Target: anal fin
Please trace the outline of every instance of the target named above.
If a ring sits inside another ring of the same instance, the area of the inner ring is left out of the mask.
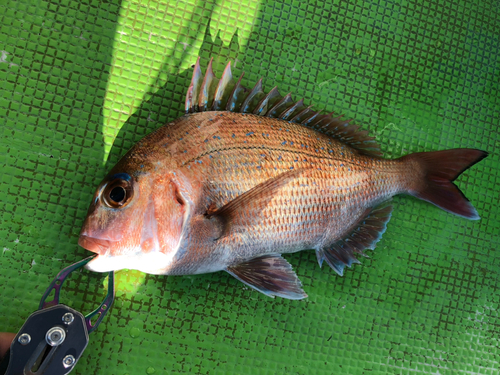
[[[240,281],[254,289],[272,298],[276,296],[294,300],[302,299],[308,297],[302,289],[301,283],[291,266],[286,260],[276,253],[275,255],[267,255],[252,259],[231,267],[227,267],[226,271]]]
[[[354,263],[360,263],[358,259],[355,257],[355,253],[365,256],[364,250],[369,249],[374,249],[377,242],[381,239],[382,235],[385,231],[393,209],[392,205],[385,203],[367,211],[365,215],[348,231],[348,235],[342,239],[325,248],[315,250],[320,267],[324,260],[338,275],[343,276],[344,268],[349,267]]]

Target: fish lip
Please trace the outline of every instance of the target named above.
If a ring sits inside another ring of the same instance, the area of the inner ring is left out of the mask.
[[[112,241],[91,237],[84,235],[80,235],[78,242],[79,246],[83,247],[85,249],[95,253],[99,255],[104,255],[108,253],[112,243]]]

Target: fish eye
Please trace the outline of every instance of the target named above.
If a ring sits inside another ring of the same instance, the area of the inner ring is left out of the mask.
[[[101,196],[103,201],[105,205],[111,208],[122,208],[127,205],[130,201],[133,195],[133,190],[130,178],[122,178],[120,177],[112,179],[105,187],[103,191]]]
[[[113,202],[118,203],[122,202],[125,198],[126,197],[126,193],[125,189],[121,186],[117,186],[112,189],[109,195],[110,198]]]

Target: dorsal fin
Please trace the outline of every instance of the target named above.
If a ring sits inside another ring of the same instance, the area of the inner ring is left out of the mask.
[[[220,80],[214,75],[212,67],[212,58],[210,61],[205,76],[202,75],[199,57],[194,68],[192,79],[186,96],[185,107],[186,113],[223,110],[234,112],[248,113],[291,121],[309,127],[349,145],[365,155],[382,156],[379,146],[373,137],[368,136],[367,131],[358,131],[358,126],[351,123],[352,120],[346,120],[339,116],[333,117],[333,112],[329,114],[321,114],[320,111],[315,111],[304,104],[302,99],[296,102],[292,99],[291,93],[281,96],[276,86],[266,94],[263,88],[261,78],[251,90],[241,85],[242,75],[236,83],[231,72],[231,67],[228,63]]]

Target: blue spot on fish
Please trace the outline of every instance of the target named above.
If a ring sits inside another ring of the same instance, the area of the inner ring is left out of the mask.
[[[248,136],[255,134],[254,133],[254,132],[250,132],[245,135]]]
[[[140,167],[141,168],[143,168],[145,166],[141,164]]]
[[[232,137],[233,138],[235,138],[235,134],[233,132]]]
[[[283,144],[281,145],[286,145],[287,142],[285,141],[281,143]]]
[[[344,165],[345,164],[340,164],[340,167],[343,167]]]

